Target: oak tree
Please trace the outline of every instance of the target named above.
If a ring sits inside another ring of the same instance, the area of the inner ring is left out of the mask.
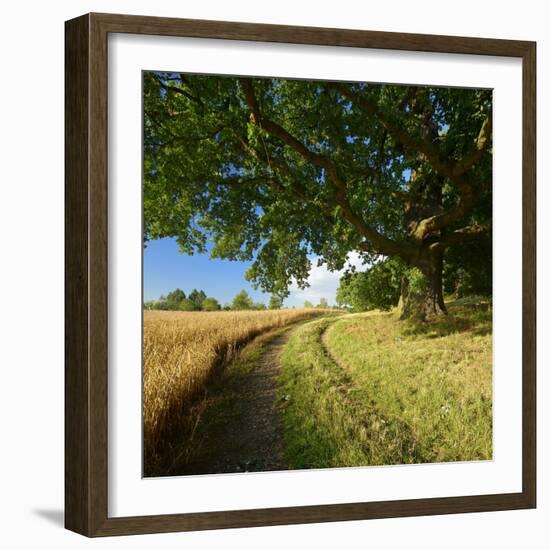
[[[446,249],[490,233],[492,180],[492,94],[490,90],[256,78],[226,77],[150,72],[144,74],[144,203],[145,239],[176,237],[183,254],[210,252],[212,257],[253,262],[246,277],[266,292],[286,297],[291,282],[305,288],[313,255],[330,270],[340,270],[353,250],[369,263],[384,257],[396,257],[422,274],[425,280],[421,296],[411,293],[405,277],[403,283],[404,315],[427,316],[445,311],[442,277]]]

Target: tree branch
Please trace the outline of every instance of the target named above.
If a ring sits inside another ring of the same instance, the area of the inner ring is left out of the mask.
[[[486,234],[490,231],[491,227],[490,225],[471,225],[457,230],[440,237],[437,241],[429,245],[430,250],[435,251],[442,250],[454,244],[459,244],[476,239]]]
[[[394,198],[406,204],[410,202],[411,201],[411,197],[410,193],[402,191],[390,191],[390,195]]]
[[[492,142],[492,117],[490,112],[485,118],[483,122],[471,152],[454,166],[453,171],[454,177],[460,177],[468,171],[479,162],[481,158]]]
[[[250,121],[281,141],[299,154],[308,162],[323,168],[327,171],[335,194],[335,201],[342,211],[343,216],[358,232],[366,237],[382,254],[406,256],[412,254],[411,244],[405,241],[398,242],[384,236],[366,224],[353,210],[347,198],[347,186],[345,181],[341,176],[334,161],[325,155],[311,151],[299,140],[278,124],[262,115],[254,90],[253,82],[247,78],[240,78],[241,83],[250,114]]]
[[[418,240],[422,240],[431,233],[450,226],[462,219],[469,213],[476,203],[476,199],[483,190],[487,188],[490,184],[484,182],[477,191],[472,187],[468,187],[461,196],[459,201],[455,208],[441,214],[439,214],[420,220],[412,236]]]
[[[262,116],[255,94],[252,81],[246,78],[240,79],[250,112],[250,119],[252,123],[262,128],[272,135],[279,139],[286,145],[290,147],[300,154],[306,161],[321,167],[328,171],[331,175],[339,184],[344,185],[338,173],[335,163],[328,156],[313,152],[308,148],[299,140],[282,127],[273,121]]]
[[[410,135],[402,129],[399,125],[395,123],[380,109],[376,103],[366,96],[361,96],[342,84],[334,82],[328,85],[335,89],[344,97],[354,104],[368,112],[375,115],[386,129],[394,138],[397,142],[401,143],[404,147],[423,154],[437,172],[446,177],[452,177],[452,167],[447,163],[441,160],[438,149],[434,145],[430,139],[419,139]]]
[[[204,109],[204,104],[201,99],[197,97],[185,90],[181,88],[174,86],[167,85],[164,83],[162,78],[156,75],[153,75],[159,84],[161,88],[167,92],[171,92],[185,96],[188,99],[196,103]],[[184,81],[182,78],[180,81]]]
[[[420,241],[433,232],[452,225],[465,216],[475,204],[476,191],[465,176],[468,171],[479,162],[491,143],[492,123],[491,112],[486,116],[475,141],[471,152],[460,161],[456,162],[442,161],[439,148],[435,146],[431,138],[418,139],[410,135],[394,122],[380,109],[376,103],[366,96],[361,96],[342,84],[336,83],[331,83],[331,87],[335,89],[344,97],[359,107],[376,116],[391,135],[406,148],[410,149],[424,156],[438,174],[449,179],[456,186],[460,197],[458,205],[451,210],[442,214],[431,216],[420,221],[412,236],[415,240]]]

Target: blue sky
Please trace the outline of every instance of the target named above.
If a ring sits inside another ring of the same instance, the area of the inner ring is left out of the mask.
[[[216,297],[222,304],[229,303],[240,290],[244,289],[250,294],[254,301],[267,303],[270,296],[254,289],[243,275],[251,263],[216,259],[210,259],[208,255],[182,255],[174,238],[165,238],[154,241],[149,241],[144,251],[144,301],[153,300],[179,287],[187,294],[194,288],[205,290],[206,295]],[[303,291],[295,287],[291,287],[289,296],[283,304],[288,307],[294,306],[301,307],[306,299],[317,305],[321,297],[325,297],[330,304],[334,304],[336,291],[341,274],[328,272],[324,267],[318,267],[314,259],[309,281],[311,286]],[[356,255],[351,254],[350,262],[359,267],[361,264]]]

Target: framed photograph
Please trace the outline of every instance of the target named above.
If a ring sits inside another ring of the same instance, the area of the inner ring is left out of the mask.
[[[89,14],[66,22],[66,527],[87,537],[533,508],[536,504],[535,205],[535,42],[101,14]]]

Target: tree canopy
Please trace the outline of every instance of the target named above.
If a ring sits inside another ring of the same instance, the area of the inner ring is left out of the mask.
[[[352,250],[371,263],[381,256],[398,257],[407,265],[416,266],[428,280],[430,307],[444,309],[442,294],[443,257],[446,249],[489,233],[491,218],[492,157],[491,148],[492,92],[487,90],[212,76],[149,72],[144,74],[144,239],[175,237],[183,254],[205,253],[209,242],[213,243],[210,256],[252,262],[246,277],[265,292],[285,297],[293,280],[301,288],[306,287],[313,254],[332,271],[342,269]]]
[[[177,309],[182,300],[186,299],[186,295],[181,289],[177,288],[166,296],[166,301],[168,305],[171,309]]]
[[[203,302],[207,297],[206,293],[202,290],[198,291],[197,289],[193,289],[189,294],[188,298],[194,305],[196,310],[201,310],[202,308]]]
[[[202,303],[202,307],[203,311],[217,311],[221,309],[221,307],[217,299],[212,297],[208,297],[204,299]]]
[[[254,302],[246,291],[242,290],[234,297],[231,305],[231,309],[236,310],[245,310],[254,309]]]
[[[342,277],[336,296],[337,305],[348,307],[357,312],[375,309],[388,310],[397,305],[399,300],[401,289],[401,279],[404,273],[404,266],[398,258],[387,258],[372,266],[369,270],[362,272],[349,273]]]
[[[277,295],[273,294],[270,298],[269,303],[269,309],[280,309],[283,305],[284,299],[281,297]]]
[[[175,309],[179,310],[180,311],[194,311],[198,310],[194,302],[188,298],[184,298],[186,299],[181,300]]]

